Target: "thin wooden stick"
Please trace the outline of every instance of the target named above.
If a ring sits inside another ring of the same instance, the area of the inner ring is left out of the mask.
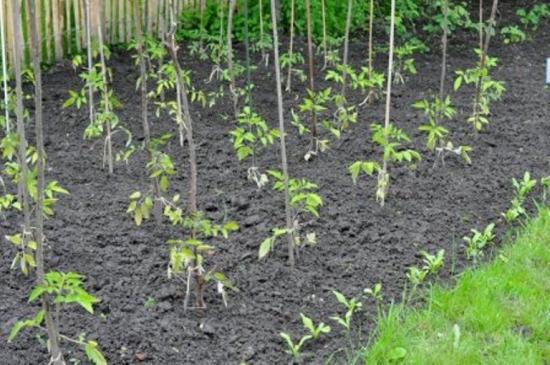
[[[385,109],[384,132],[387,135],[390,125],[391,97],[392,74],[393,66],[394,50],[395,16],[395,4],[396,0],[391,0],[391,9],[390,32],[389,50],[388,73],[387,80],[386,103]],[[389,177],[387,171],[387,163],[386,158],[384,158],[382,171],[380,172],[379,179],[382,179],[384,184],[384,189],[387,189],[387,183],[389,183]],[[385,191],[380,198],[380,203],[383,208],[385,201]]]
[[[233,107],[235,122],[238,118],[238,92],[235,79],[233,59],[233,47],[232,43],[233,23],[233,14],[235,10],[236,4],[236,0],[230,0],[229,5],[228,19],[227,30],[227,65],[229,70],[230,82],[230,92],[232,96],[233,103]]]
[[[35,123],[36,145],[38,157],[37,162],[37,193],[35,239],[37,244],[36,253],[37,277],[36,279],[37,285],[42,285],[45,277],[44,260],[44,214],[43,210],[45,197],[44,191],[45,185],[45,162],[46,158],[44,148],[43,127],[42,102],[42,80],[41,75],[38,31],[35,0],[29,0],[29,20],[31,31],[31,42],[32,62],[35,81]],[[55,365],[63,365],[65,364],[62,352],[59,343],[59,334],[51,313],[49,299],[47,295],[42,295],[42,305],[45,315],[46,328],[48,335],[51,358],[50,364]]]
[[[353,6],[353,0],[348,0],[347,19],[346,17],[345,36],[344,46],[343,59],[343,63],[344,69],[343,76],[342,89],[341,91],[342,99],[345,100],[346,94],[347,72],[348,61],[349,49],[349,36],[351,25],[352,14]]]
[[[0,4],[0,36],[1,50],[2,64],[3,88],[4,100],[5,122],[6,134],[10,133],[11,125],[10,127],[9,107],[8,84],[7,56],[6,53],[5,29],[4,8],[4,4]]]
[[[292,61],[293,55],[294,36],[294,32],[295,26],[294,27],[295,19],[295,0],[291,0],[291,9],[290,32],[289,55],[290,60]],[[291,89],[292,75],[292,62],[291,63],[290,61],[288,68],[287,81],[286,86],[286,90],[288,93]]]
[[[284,118],[282,89],[279,56],[279,49],[277,23],[277,16],[275,0],[271,0],[271,12],[273,39],[274,61],[276,80],[277,102],[277,107],[279,123],[281,150],[281,159],[284,181],[285,209],[286,227],[287,232],[288,256],[289,264],[292,269],[295,265],[294,248],[292,215],[291,211],[289,195],[289,180],[287,158],[286,151]]]

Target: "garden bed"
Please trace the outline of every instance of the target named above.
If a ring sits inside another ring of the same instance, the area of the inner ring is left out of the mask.
[[[129,194],[150,184],[144,170],[147,155],[141,151],[109,177],[101,166],[102,143],[83,141],[82,136],[87,123],[87,112],[62,109],[69,90],[81,88],[81,82],[70,66],[56,66],[44,75],[45,131],[48,160],[47,178],[58,180],[72,194],[59,200],[55,216],[46,222],[47,250],[46,266],[85,274],[89,291],[101,299],[94,318],[76,310],[64,318],[61,332],[85,332],[98,341],[111,364],[147,363],[152,364],[238,364],[241,360],[251,364],[279,364],[288,361],[278,332],[301,333],[300,311],[324,323],[340,310],[331,290],[336,289],[349,296],[359,295],[363,289],[381,281],[386,301],[398,300],[405,281],[405,268],[419,262],[418,251],[447,250],[446,278],[454,261],[456,272],[465,265],[461,241],[471,228],[483,228],[488,222],[498,220],[513,196],[511,177],[521,177],[526,170],[537,178],[550,172],[549,92],[543,88],[545,58],[550,55],[550,34],[542,29],[522,45],[506,46],[496,38],[489,53],[500,60],[492,76],[507,83],[503,100],[492,107],[492,123],[479,135],[464,121],[470,109],[471,91],[463,90],[452,98],[459,113],[448,126],[455,141],[473,147],[471,167],[452,155],[434,168],[434,156],[425,149],[425,137],[417,131],[424,117],[410,105],[438,88],[440,63],[437,41],[430,53],[416,57],[419,74],[393,89],[392,121],[412,136],[414,148],[421,151],[424,159],[413,169],[393,168],[387,205],[382,209],[374,199],[376,179],[363,177],[355,186],[346,168],[352,161],[373,155],[375,149],[370,141],[369,124],[383,120],[383,100],[360,108],[359,120],[328,151],[309,162],[303,160],[309,141],[298,136],[295,128],[287,125],[290,176],[316,181],[324,201],[321,217],[308,226],[317,233],[317,246],[301,250],[295,270],[288,269],[283,243],[264,261],[257,260],[258,245],[269,235],[271,229],[284,223],[284,202],[281,194],[267,188],[260,190],[246,179],[246,165],[238,162],[227,133],[235,126],[223,116],[233,115],[229,99],[209,110],[193,105],[198,167],[199,207],[208,217],[236,219],[242,228],[228,240],[215,241],[219,251],[210,259],[234,281],[240,292],[230,294],[228,309],[214,291],[207,291],[208,310],[183,312],[184,287],[167,279],[168,252],[166,239],[177,237],[177,231],[167,224],[156,226],[151,220],[136,228],[127,211]],[[4,242],[0,260],[0,321],[1,325],[0,362],[8,364],[47,364],[46,352],[28,332],[9,345],[5,340],[9,329],[18,319],[32,315],[34,307],[26,302],[33,281],[9,269],[15,251]],[[126,52],[119,52],[110,62],[115,78],[113,88],[124,104],[118,115],[138,140],[141,135],[138,92],[134,91],[137,69]],[[273,70],[260,65],[253,75],[253,106],[274,127],[277,119]],[[450,40],[449,70],[470,67],[476,59],[470,47],[476,43],[474,34]],[[306,346],[313,364],[347,344],[335,324],[331,334]],[[167,148],[179,173],[171,185],[183,193],[187,188],[187,153],[174,137]],[[210,65],[186,58],[183,63],[199,88],[215,86],[203,84],[210,73]],[[366,47],[364,41],[351,44],[351,61],[356,67],[365,61]],[[279,168],[278,149],[272,148],[258,161],[261,167]],[[177,128],[168,118],[156,120],[151,112],[153,135]],[[7,213],[0,223],[2,236],[19,228],[15,216]],[[286,116],[289,121],[291,104],[296,108],[299,100],[285,93]],[[349,91],[350,100],[359,103],[365,96]],[[369,326],[363,326],[358,336],[366,340]],[[386,58],[377,59],[377,69],[385,69]],[[295,81],[294,91],[303,93],[305,86]],[[375,312],[374,304],[366,304],[366,314]]]

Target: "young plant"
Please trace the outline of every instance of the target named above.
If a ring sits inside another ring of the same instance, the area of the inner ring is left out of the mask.
[[[237,120],[238,126],[233,130],[230,133],[234,148],[237,154],[239,161],[243,161],[251,157],[251,166],[247,172],[248,179],[256,183],[259,189],[267,183],[268,179],[267,175],[259,171],[257,164],[257,154],[262,149],[274,143],[276,139],[280,137],[280,132],[276,129],[269,129],[266,121],[259,115],[252,111],[250,107],[244,107]]]
[[[407,291],[406,288],[403,295],[404,299],[403,303],[410,303],[413,299],[419,286],[425,282],[430,275],[435,276],[440,271],[444,264],[445,251],[442,249],[433,255],[425,251],[420,251],[423,258],[424,265],[420,268],[416,266],[409,267],[406,275],[409,282],[412,286],[411,291],[407,297]]]
[[[168,273],[168,277],[178,279],[183,282],[186,287],[186,292],[184,305],[185,311],[188,307],[192,278],[195,284],[195,308],[206,309],[206,304],[204,297],[204,293],[209,283],[216,282],[217,292],[221,295],[225,306],[227,306],[227,301],[225,288],[237,290],[226,276],[215,268],[208,271],[205,268],[205,258],[214,255],[215,247],[207,244],[203,241],[221,235],[228,239],[229,233],[238,230],[238,224],[232,220],[220,225],[214,224],[199,211],[186,216],[181,208],[175,205],[179,199],[177,195],[169,205],[165,205],[164,214],[172,224],[181,228],[183,232],[187,232],[186,237],[182,239],[172,239],[167,242],[170,247]]]
[[[489,124],[489,117],[491,113],[490,109],[491,103],[500,100],[505,89],[503,82],[494,80],[490,75],[490,70],[497,65],[497,58],[486,56],[483,63],[478,62],[474,68],[456,71],[457,76],[454,83],[454,91],[459,90],[463,84],[470,85],[479,85],[479,95],[476,91],[473,101],[474,105],[472,114],[467,120],[474,128],[478,132],[482,130],[484,126]],[[476,54],[481,55],[480,51],[476,49]]]
[[[511,223],[521,216],[526,214],[524,206],[524,202],[527,196],[533,189],[537,185],[537,180],[533,179],[532,180],[529,172],[525,172],[522,180],[519,181],[514,178],[513,177],[512,181],[516,194],[514,198],[511,202],[511,207],[504,213],[501,214],[505,219],[507,223]]]
[[[387,163],[407,163],[412,165],[415,161],[419,161],[421,157],[417,151],[410,149],[402,149],[401,147],[403,142],[410,142],[410,138],[400,129],[391,124],[385,128],[378,124],[371,124],[372,141],[382,149],[382,165],[376,161],[357,161],[351,164],[348,169],[355,184],[361,172],[371,176],[375,173],[378,173],[378,178],[376,196],[376,200],[383,206],[389,189],[390,177],[385,167]]]
[[[259,259],[264,258],[268,253],[274,249],[277,238],[286,233],[291,235],[292,239],[292,247],[293,251],[297,248],[299,248],[306,244],[314,245],[316,242],[315,233],[309,231],[303,238],[301,233],[304,225],[300,220],[307,214],[318,217],[320,208],[323,204],[321,196],[316,193],[317,185],[305,179],[289,179],[288,186],[289,200],[292,226],[289,228],[276,228],[272,230],[272,235],[262,242],[259,249]],[[276,180],[272,188],[277,191],[284,191],[285,187],[284,175],[280,171],[274,170],[267,170],[268,174]]]
[[[494,230],[495,224],[491,223],[481,232],[475,229],[470,230],[474,234],[470,237],[466,236],[462,239],[466,242],[465,250],[467,258],[474,261],[474,263],[477,263],[479,259],[483,256],[484,252],[483,251],[488,245],[493,243],[495,238]]]
[[[426,99],[419,100],[413,104],[413,108],[422,110],[429,122],[420,126],[419,130],[427,135],[426,146],[430,151],[434,151],[436,147],[444,145],[449,132],[446,128],[441,125],[440,122],[445,119],[452,119],[456,112],[456,111],[452,104],[449,95],[443,100],[439,99],[439,97],[433,97],[432,100]]]
[[[317,339],[322,335],[320,334],[325,334],[330,333],[331,329],[331,327],[321,322],[316,327],[312,319],[301,313],[300,314],[303,325],[310,333],[312,339]]]
[[[60,313],[67,305],[76,304],[83,308],[91,314],[94,314],[94,305],[98,303],[99,299],[87,292],[83,286],[84,276],[73,272],[63,273],[65,272],[52,271],[45,274],[44,282],[35,286],[29,296],[29,302],[34,302],[40,299],[48,303],[48,307],[39,310],[33,318],[19,321],[12,327],[9,334],[8,341],[12,342],[22,330],[35,328],[43,331],[47,331],[44,321],[46,326],[53,326],[56,332],[55,341],[61,340],[78,345],[79,347],[83,349],[88,359],[95,365],[107,365],[107,362],[101,351],[97,342],[93,340],[86,340],[84,333],[75,338],[63,335],[57,332],[60,326]],[[52,352],[51,364],[59,364],[64,363],[61,353],[57,350],[56,354]],[[48,315],[49,307],[53,303],[57,314],[55,317]]]
[[[283,340],[287,346],[287,353],[291,355],[294,361],[298,361],[301,357],[302,347],[313,337],[310,335],[306,335],[302,337],[295,343],[289,334],[285,332],[281,332],[280,335]]]
[[[396,84],[404,84],[407,75],[417,75],[417,69],[413,55],[418,52],[425,52],[428,48],[419,39],[414,38],[395,48],[395,52],[396,60],[393,68],[394,82]]]
[[[126,141],[123,146],[115,156],[117,161],[127,161],[136,148],[132,146],[132,136],[129,130],[123,126],[115,112],[116,109],[122,106],[120,102],[109,87],[109,81],[112,77],[112,71],[105,65],[110,56],[110,51],[107,46],[100,43],[92,50],[92,57],[96,58],[99,54],[100,62],[93,64],[91,69],[81,72],[80,76],[86,83],[80,91],[69,90],[69,97],[63,105],[64,109],[74,106],[79,109],[86,104],[93,103],[93,94],[100,93],[100,102],[96,111],[93,107],[91,113],[93,117],[84,132],[84,138],[89,139],[104,138],[103,159],[103,167],[108,166],[109,175],[113,173],[113,136],[118,133],[122,133],[126,135]],[[73,67],[77,68],[82,66],[82,58],[77,56],[73,60]],[[86,90],[92,90],[91,94],[86,94]]]
[[[361,310],[363,304],[355,298],[347,299],[342,293],[333,290],[333,294],[334,294],[339,304],[340,304],[347,310],[343,317],[336,315],[330,318],[340,325],[345,328],[346,332],[349,334],[351,330],[351,323],[353,315],[357,312]]]
[[[287,78],[285,90],[288,92],[291,88],[292,79],[293,75],[298,78],[299,82],[305,82],[307,79],[305,72],[297,67],[305,62],[304,58],[302,54],[297,52],[290,52],[282,54],[280,59],[281,65],[281,70],[287,70]]]
[[[533,30],[537,30],[544,18],[550,19],[550,5],[542,3],[535,5],[529,10],[523,8],[516,11],[516,14],[520,17],[520,21],[525,28],[529,27]]]
[[[285,140],[284,109],[282,91],[282,83],[279,54],[279,44],[277,20],[277,5],[276,0],[270,0],[271,19],[273,40],[274,44],[273,48],[276,85],[277,105],[277,110],[279,126],[280,140],[280,150],[282,173],[282,179],[284,195],[285,209],[285,230],[287,238],[288,260],[290,267],[294,268],[295,263],[294,250],[294,238],[292,232],[293,228],[292,209],[290,202],[289,185],[289,179]]]
[[[520,43],[525,41],[527,37],[526,33],[517,26],[506,26],[501,29],[500,33],[501,35],[504,39],[504,43],[507,44],[513,44]]]

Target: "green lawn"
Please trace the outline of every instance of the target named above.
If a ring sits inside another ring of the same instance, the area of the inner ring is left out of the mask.
[[[425,306],[419,309],[407,308],[402,310],[396,305],[380,321],[372,344],[360,355],[366,364],[442,364],[446,365],[459,364],[469,365],[480,364],[511,365],[550,364],[550,210],[544,209],[539,212],[539,217],[530,221],[513,243],[505,246],[493,261],[475,269],[468,270],[459,278],[454,288],[435,287],[428,292]]]

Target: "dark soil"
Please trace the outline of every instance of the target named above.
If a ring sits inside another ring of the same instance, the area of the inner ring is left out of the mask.
[[[481,229],[489,222],[501,221],[500,215],[514,195],[510,180],[529,170],[535,178],[550,174],[549,92],[543,88],[545,58],[550,55],[550,35],[546,26],[521,45],[506,47],[498,37],[493,43],[490,53],[500,59],[493,78],[507,82],[503,100],[494,104],[491,124],[477,136],[465,121],[470,109],[472,91],[465,88],[452,97],[460,114],[448,125],[455,142],[473,146],[471,167],[451,155],[434,169],[434,156],[425,149],[424,138],[416,129],[425,120],[410,105],[439,87],[440,57],[436,38],[430,53],[416,57],[419,74],[393,89],[392,120],[411,135],[414,147],[422,151],[424,157],[415,170],[391,166],[391,186],[386,206],[381,209],[374,199],[375,178],[362,177],[354,186],[346,168],[354,160],[377,158],[381,154],[370,141],[369,124],[383,119],[383,101],[360,109],[359,122],[330,146],[331,150],[308,163],[302,159],[309,143],[287,122],[290,171],[293,177],[308,178],[318,184],[325,203],[319,218],[307,226],[317,234],[318,245],[301,251],[295,271],[288,268],[283,242],[264,262],[257,259],[257,248],[273,227],[284,226],[283,195],[268,188],[260,190],[246,179],[247,165],[238,163],[227,134],[234,125],[222,116],[232,114],[229,98],[210,110],[193,105],[199,169],[199,208],[217,221],[226,216],[239,222],[242,229],[227,240],[215,240],[218,252],[207,260],[208,267],[217,266],[233,280],[241,292],[231,293],[227,309],[211,287],[207,293],[208,309],[203,313],[183,310],[184,286],[167,278],[167,239],[177,237],[178,231],[167,224],[158,227],[151,220],[136,228],[126,210],[130,193],[149,187],[144,169],[147,154],[140,150],[127,166],[119,165],[111,178],[101,167],[102,144],[82,140],[87,121],[86,111],[63,110],[62,105],[70,89],[81,88],[79,77],[67,66],[58,66],[45,75],[44,86],[48,178],[57,180],[72,193],[58,202],[55,216],[47,221],[47,267],[83,273],[87,278],[87,288],[101,299],[94,317],[77,308],[68,309],[63,316],[62,332],[73,336],[83,332],[98,341],[111,364],[240,364],[280,364],[288,361],[278,332],[285,330],[296,336],[304,334],[299,316],[301,312],[326,323],[332,322],[329,317],[342,311],[330,290],[338,289],[348,296],[359,296],[363,289],[381,281],[386,301],[399,300],[408,266],[420,264],[419,251],[447,250],[447,268],[443,278],[450,278],[451,262],[458,272],[465,265],[461,242],[471,228]],[[18,319],[31,316],[38,306],[26,303],[33,281],[9,269],[15,250],[4,241],[0,259],[0,364],[47,364],[46,350],[29,330],[10,344],[6,342],[8,331]],[[113,87],[125,106],[118,115],[140,140],[139,94],[135,90],[136,68],[125,52],[115,55],[110,63],[116,79]],[[272,69],[261,66],[253,73],[255,110],[276,127],[276,97]],[[349,345],[336,323],[332,323],[332,334],[305,347],[307,363],[320,363],[335,351]],[[449,72],[474,64],[475,33],[451,40]],[[167,149],[179,170],[171,189],[185,194],[187,187],[187,153],[174,137]],[[365,314],[357,316],[354,342],[366,341],[375,304],[365,300]],[[191,70],[195,85],[203,89],[211,68],[198,60],[185,59],[184,66]],[[260,158],[261,168],[279,168],[279,151],[274,146]],[[352,63],[357,66],[365,61],[366,43],[356,41],[351,48]],[[177,130],[169,118],[155,119],[151,112],[154,134]],[[19,222],[16,215],[7,213],[1,222],[2,235],[16,232]],[[286,93],[286,118],[300,98]],[[67,358],[83,359],[80,351],[66,344]],[[377,60],[377,70],[386,70],[384,57]],[[359,103],[364,96],[351,93],[351,101]],[[305,85],[295,82],[295,92],[303,93]],[[151,297],[156,304],[151,307],[143,305]],[[504,4],[504,16],[513,8]]]

